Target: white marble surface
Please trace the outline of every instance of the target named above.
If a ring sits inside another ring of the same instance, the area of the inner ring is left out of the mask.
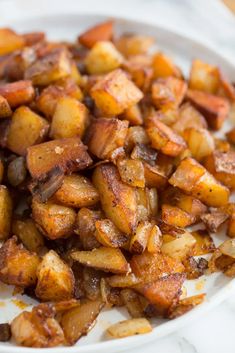
[[[8,0],[0,0],[0,21],[3,22],[11,18],[18,17],[20,13],[25,13],[37,15],[44,12],[50,2],[50,7],[55,3],[55,8],[59,8],[61,12],[84,11],[88,13],[104,13],[109,15],[126,16],[136,19],[146,20],[188,35],[219,49],[225,55],[235,61],[235,17],[217,0],[100,0],[87,0],[83,1],[79,0],[66,0],[40,0],[40,2],[32,0],[20,0],[16,1]],[[235,313],[235,291],[228,300],[187,327],[180,330],[154,343],[128,352],[131,353],[143,353],[143,351],[150,353],[166,353],[170,352],[175,353],[219,353],[223,352],[228,353],[235,353],[234,345]],[[4,14],[4,2],[8,2],[8,11]]]

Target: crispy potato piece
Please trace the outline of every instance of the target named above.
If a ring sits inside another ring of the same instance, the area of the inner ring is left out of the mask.
[[[117,119],[113,118],[100,118],[94,120],[89,127],[87,135],[87,140],[88,147],[90,152],[96,156],[101,159],[109,159],[115,149],[119,148],[124,146],[125,139],[127,135],[128,131],[128,121],[121,121]]]
[[[23,36],[17,34],[12,30],[8,28],[1,28],[0,31],[0,55],[3,55],[8,54],[16,50],[20,49],[25,46],[25,41],[23,37]]]
[[[64,173],[73,172],[84,169],[92,163],[91,159],[86,151],[86,148],[78,137],[72,137],[74,138],[58,139],[37,145],[29,147],[27,151],[27,166],[32,178],[42,180],[46,178],[51,174],[57,169]]]
[[[85,60],[85,65],[87,70],[89,74],[104,74],[114,70],[120,67],[124,59],[120,52],[119,52],[111,42],[107,41],[100,41],[96,43],[95,43],[91,50],[89,51],[87,56]]]
[[[194,245],[192,253],[193,256],[198,256],[206,254],[211,253],[216,249],[212,238],[209,233],[205,230],[198,230],[193,232],[192,231],[192,236],[195,238],[196,242]]]
[[[213,137],[209,131],[205,129],[199,129],[193,128],[192,127],[184,130],[183,137],[187,144],[190,151],[191,151],[192,157],[199,161],[203,160],[204,158],[208,156],[214,151],[215,147],[215,145]]]
[[[162,253],[170,256],[175,259],[182,260],[190,254],[196,243],[196,240],[194,236],[190,233],[186,231],[184,233],[179,236],[179,237],[172,240],[173,241],[164,242],[165,235],[164,237],[163,235],[163,244],[161,248]]]
[[[137,144],[145,145],[149,143],[149,138],[144,128],[140,126],[135,126],[133,127],[129,127],[128,132],[125,143],[125,148],[127,151],[131,151]],[[156,160],[156,155],[155,158]]]
[[[4,97],[7,101],[11,108],[15,108],[22,105],[30,103],[34,99],[35,95],[35,91],[32,85],[32,82],[28,80],[24,80],[15,82],[9,83],[7,83],[0,85],[0,95]]]
[[[25,70],[25,76],[24,74],[25,79],[29,79],[33,81],[33,85],[46,86],[60,79],[68,76],[71,72],[71,66],[69,54],[67,50],[63,48],[56,48],[41,58],[38,59],[31,65]]]
[[[189,103],[185,103],[180,107],[179,112],[179,117],[177,120],[171,127],[173,130],[180,134],[186,129],[189,128],[194,128],[198,129],[203,128],[203,129],[208,127],[207,123],[203,115],[198,111]]]
[[[99,197],[98,193],[88,178],[77,174],[72,174],[64,177],[61,187],[57,190],[53,196],[53,200],[60,203],[64,204],[66,206],[76,207],[76,208],[93,206],[99,201]]]
[[[26,248],[30,251],[36,252],[36,253],[40,251],[44,245],[44,239],[42,235],[37,228],[34,221],[32,219],[28,218],[26,219],[17,219],[13,220],[12,227],[12,233],[16,235],[21,241]]]
[[[73,80],[69,78],[65,78],[65,79],[57,81],[55,84],[50,85],[42,90],[42,91],[39,96],[36,100],[36,105],[40,112],[42,112],[47,118],[47,119],[51,120],[53,115],[54,115],[57,103],[58,100],[62,97],[67,96],[80,100],[84,97],[81,90]]]
[[[10,235],[12,218],[13,205],[12,198],[9,191],[7,187],[3,185],[0,185],[0,240],[2,240],[6,239]]]
[[[165,254],[159,253],[152,254],[145,252],[140,255],[134,255],[131,260],[130,263],[133,272],[135,276],[141,279],[144,283],[155,280],[159,278],[164,274],[170,274],[178,272],[184,272],[184,267],[180,261],[169,256]]]
[[[142,162],[138,160],[135,160],[126,158],[124,159],[118,159],[117,163],[117,167],[122,181],[130,186],[144,188],[145,186],[144,167]]]
[[[160,278],[150,283],[140,284],[136,285],[134,289],[140,293],[152,304],[153,304],[157,312],[163,316],[167,316],[167,313],[170,307],[178,302],[181,294],[181,290],[183,283],[185,280],[185,274],[181,273],[173,273]]]
[[[151,166],[150,164],[146,163],[144,163],[144,175],[146,186],[150,187],[154,187],[158,189],[165,189],[168,183],[168,179],[164,172],[156,165],[157,166]]]
[[[156,225],[154,225],[151,230],[149,236],[147,246],[147,251],[150,253],[156,253],[160,251],[162,243],[162,234],[160,228]]]
[[[204,294],[200,294],[182,299],[178,302],[178,304],[173,306],[169,311],[168,314],[168,318],[173,319],[178,317],[186,313],[191,310],[196,306],[202,303],[203,302],[205,298],[205,294],[203,293]]]
[[[149,137],[151,141],[152,147],[158,149],[163,153],[167,155],[175,157],[175,156],[179,155],[182,151],[186,149],[186,145],[184,140],[170,128],[159,120],[157,115],[153,116],[149,116],[146,122],[146,130]]]
[[[130,272],[130,267],[120,249],[116,248],[101,247],[90,251],[73,251],[71,254],[72,259],[81,263],[81,264],[108,272],[111,272],[119,274],[124,274]]]
[[[76,217],[76,212],[72,208],[60,205],[49,201],[45,203],[41,203],[33,199],[32,206],[32,216],[37,225],[41,232],[45,235],[50,239],[56,239],[70,236],[73,232],[75,227]]]
[[[96,300],[101,298],[101,284],[103,273],[92,268],[87,267],[83,267],[83,280],[82,285],[84,289],[86,296],[89,300]]]
[[[122,338],[131,336],[139,334],[144,334],[148,333],[152,331],[152,328],[149,322],[146,318],[133,318],[133,319],[121,321],[117,323],[112,325],[107,329],[107,333],[114,338]]]
[[[144,121],[143,118],[140,108],[138,104],[134,104],[134,105],[126,109],[121,116],[122,119],[129,121],[130,125],[142,125]]]
[[[209,213],[205,213],[200,216],[201,219],[205,225],[209,232],[216,233],[222,224],[228,219],[229,215],[219,209],[215,209],[217,210],[214,210]]]
[[[33,308],[31,313],[25,311],[21,313],[12,321],[11,325],[11,329],[13,338],[17,344],[28,347],[43,348],[52,347],[60,345],[65,343],[64,334],[62,329],[57,320],[54,319],[55,312],[48,305],[44,304],[40,304]]]
[[[171,76],[178,78],[182,78],[182,74],[179,68],[172,62],[171,58],[160,52],[154,55],[152,61],[152,65],[154,72],[154,77],[155,79],[159,78],[163,78]]]
[[[70,97],[61,97],[57,102],[56,108],[53,116],[50,131],[50,137],[53,139],[67,138],[77,136],[82,137],[88,122],[88,113],[87,109],[84,104],[80,103],[77,99]]]
[[[186,93],[187,87],[187,85],[185,81],[173,77],[169,77],[167,78],[162,79],[164,78],[159,79],[153,83],[151,92],[152,96],[153,103],[157,109],[163,108],[166,109],[173,109],[178,107],[182,101]]]
[[[162,210],[161,217],[163,221],[171,225],[179,227],[186,227],[195,223],[196,219],[196,217],[191,214],[190,214],[178,207],[167,204],[163,204],[162,206]]]
[[[62,329],[63,329],[66,340],[69,345],[73,345],[80,337],[87,334],[94,325],[96,319],[105,304],[100,300],[95,301],[87,301],[82,304],[78,307],[72,309],[64,313],[60,321]]]
[[[6,98],[0,95],[0,119],[3,118],[8,118],[12,115],[12,111],[8,102]]]
[[[36,288],[35,293],[38,298],[43,301],[58,301],[71,299],[73,297],[74,289],[74,276],[72,271],[70,267],[65,263],[62,260],[56,252],[51,250],[45,254],[37,270],[37,274],[38,280]]]
[[[137,206],[137,218],[138,222],[141,221],[145,221],[150,219],[154,217],[156,217],[158,210],[158,194],[156,188],[150,188],[152,189],[144,188],[146,189],[138,188],[134,191],[136,192]]]
[[[45,119],[41,117],[26,106],[21,106],[14,112],[9,127],[7,139],[7,147],[12,151],[20,155],[25,155],[28,147],[42,142],[46,135],[49,129],[49,124]]]
[[[126,109],[133,105],[137,103],[143,98],[143,94],[132,81],[128,79],[124,71],[118,69],[111,72],[106,75],[95,84],[92,88],[90,92],[91,96],[94,100],[98,108],[106,115],[115,115],[123,113]]]
[[[135,286],[137,284],[141,282],[141,279],[138,278],[132,273],[125,275],[114,275],[110,277],[106,278],[108,283],[111,287],[115,287],[122,288]]]
[[[223,255],[226,255],[234,259],[235,259],[235,239],[228,239],[230,240],[225,240],[219,247],[219,249]]]
[[[113,21],[105,21],[89,29],[83,33],[78,37],[78,40],[81,44],[90,49],[91,48],[98,42],[101,41],[107,41],[112,39],[113,35]]]
[[[219,71],[217,67],[215,66],[210,65],[198,59],[194,59],[192,63],[189,80],[189,87],[190,89],[202,91],[207,92],[212,94],[216,94],[217,91],[219,86]]]
[[[130,242],[129,251],[132,253],[140,254],[144,252],[147,246],[150,233],[153,227],[153,224],[147,221],[143,222],[140,222],[137,227],[135,232],[132,236],[130,240]]]
[[[93,176],[93,182],[99,194],[102,207],[107,217],[123,232],[129,234],[135,229],[137,220],[137,203],[135,189],[123,183],[120,179],[118,171],[116,167],[110,164],[105,164],[97,166],[95,170]]]
[[[95,229],[96,227],[95,236],[96,238],[103,246],[112,247],[116,248],[124,246],[127,242],[128,240],[128,236],[119,231],[119,229],[115,226],[113,222],[108,219],[103,219],[101,220],[97,220],[95,223]]]
[[[147,145],[143,143],[136,142],[136,143],[133,149],[132,148],[131,157],[133,159],[138,159],[142,161],[143,162],[145,162],[144,165],[147,164],[151,167],[159,167],[157,166],[156,165],[156,161],[158,153],[156,150]]]
[[[23,245],[17,245],[17,238],[14,236],[5,242],[0,249],[0,280],[4,283],[21,287],[27,287],[35,285],[37,280],[36,272],[39,265],[40,261],[39,257],[34,253],[32,253],[25,249]]]
[[[187,256],[189,257],[184,258],[182,262],[185,268],[185,272],[187,276],[187,279],[196,279],[204,275],[208,268],[208,261],[205,259],[201,257],[197,260],[192,256]]]
[[[84,249],[87,250],[92,250],[92,249],[100,247],[100,243],[96,240],[95,233],[96,229],[95,224],[97,220],[101,219],[101,212],[99,211],[94,211],[87,208],[81,208],[78,213],[77,218],[77,226],[76,233],[78,233]]]
[[[131,34],[125,34],[114,41],[115,45],[120,52],[126,57],[128,57],[134,55],[144,54],[148,52],[149,48],[153,45],[154,41],[153,37],[148,36]]]
[[[231,150],[226,153],[220,152],[221,151],[216,151],[212,154],[206,158],[204,164],[208,171],[218,180],[225,185],[233,190],[235,189],[235,152]]]
[[[46,36],[44,32],[30,32],[22,35],[23,38],[25,42],[26,46],[31,46],[37,43],[44,41],[46,38]]]
[[[126,288],[121,291],[120,294],[127,309],[129,313],[132,318],[139,318],[143,316],[143,307],[139,296],[134,290]]]
[[[228,204],[229,192],[228,188],[219,183],[207,170],[193,159],[191,158],[185,158],[179,165],[175,172],[169,180],[170,184],[181,189],[185,192],[190,194],[206,204],[207,205],[213,207],[219,207]]]
[[[224,98],[209,94],[201,91],[193,90],[188,90],[186,96],[186,97],[194,107],[200,111],[206,119],[210,128],[214,130],[219,130],[222,126],[224,121],[227,117],[229,112],[229,106],[228,101]]]
[[[144,92],[148,92],[152,82],[153,76],[153,70],[151,66],[151,57],[146,55],[141,54],[143,55],[133,55],[129,57],[128,56],[128,60],[125,60],[122,66],[126,71],[130,74],[133,81],[136,85],[138,87]]]

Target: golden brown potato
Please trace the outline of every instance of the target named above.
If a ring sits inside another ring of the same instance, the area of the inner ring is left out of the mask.
[[[156,188],[150,188],[152,189],[147,188],[143,189],[144,188],[136,188],[135,193],[136,191],[137,209],[137,218],[138,222],[141,221],[145,221],[150,219],[156,217],[158,210],[158,194]]]
[[[53,196],[53,201],[61,203],[66,206],[76,207],[76,208],[93,206],[99,201],[99,197],[98,193],[95,188],[89,180],[89,179],[83,176],[76,174],[72,174],[64,177],[61,187],[57,190]]]
[[[91,267],[102,270],[107,272],[111,272],[119,274],[126,274],[130,271],[130,267],[120,249],[104,247],[100,247],[91,251],[73,251],[71,254],[72,259],[86,266]]]
[[[128,311],[128,312],[132,318],[139,318],[143,316],[143,306],[141,302],[140,297],[133,289],[127,288],[122,290],[121,290],[120,294],[122,299],[123,299],[124,304],[126,307]]]
[[[97,220],[95,223],[96,232],[95,230],[95,236],[99,243],[100,243],[104,246],[117,248],[120,247],[124,246],[127,242],[128,240],[128,236],[119,231],[119,229],[108,219],[104,219],[100,220]]]
[[[0,31],[0,55],[3,55],[8,54],[16,50],[20,49],[25,46],[25,41],[23,37],[23,36],[17,34],[12,30],[8,28],[1,28]]]
[[[30,32],[22,35],[23,39],[24,38],[26,46],[30,46],[45,40],[46,38],[46,36],[44,32]]]
[[[112,325],[107,329],[107,333],[114,338],[122,338],[140,334],[144,334],[148,333],[152,331],[152,328],[150,322],[145,318],[132,318],[134,319],[124,320]]]
[[[16,237],[12,237],[4,243],[0,249],[0,280],[5,283],[21,287],[26,287],[35,285],[37,280],[37,276],[36,274],[40,261],[39,257],[34,253],[32,253],[25,249],[22,244],[18,245]]]
[[[187,144],[190,151],[191,151],[192,157],[199,161],[203,160],[203,159],[211,154],[215,148],[215,145],[213,137],[209,131],[205,129],[200,129],[191,127],[184,130],[183,135],[183,137]]]
[[[200,111],[200,112],[206,119],[210,128],[214,130],[219,130],[222,126],[224,121],[227,117],[229,112],[229,106],[228,101],[224,98],[213,95],[205,92],[194,90],[188,90],[186,97],[195,108]]]
[[[65,337],[68,344],[71,345],[75,343],[80,337],[87,334],[94,325],[97,317],[105,304],[100,300],[94,301],[87,301],[82,304],[78,307],[72,309],[64,313],[61,319],[61,326],[64,332]]]
[[[212,94],[216,94],[217,91],[219,86],[219,71],[217,67],[215,66],[210,65],[198,59],[194,59],[192,63],[189,80],[189,88],[192,89],[207,92]]]
[[[100,41],[95,43],[91,50],[88,53],[85,60],[85,65],[87,70],[89,74],[104,74],[114,70],[120,67],[124,59],[120,52],[116,49],[112,42],[108,41]]]
[[[152,96],[153,103],[157,109],[165,108],[169,109],[173,109],[178,107],[182,101],[186,93],[187,87],[187,85],[185,81],[172,77],[164,78],[160,79],[159,79],[153,83],[151,92]]]
[[[28,147],[29,147],[42,142],[46,136],[49,129],[49,125],[47,121],[27,107],[25,106],[21,106],[14,112],[9,127],[7,139],[7,147],[12,151],[20,155],[25,155]]]
[[[114,275],[110,277],[107,278],[107,280],[108,284],[112,287],[118,287],[122,288],[131,287],[141,282],[141,279],[136,277],[133,273],[129,273],[131,274],[123,275]]]
[[[107,74],[94,85],[91,90],[90,93],[96,104],[99,109],[106,115],[115,115],[123,113],[126,109],[133,105],[137,103],[143,98],[143,94],[127,76],[123,70],[117,69]]]
[[[93,48],[94,44],[100,41],[107,41],[112,39],[113,35],[113,21],[106,21],[94,26],[83,33],[78,37],[78,41],[83,45],[88,48]]]
[[[200,304],[204,301],[205,297],[205,296],[204,292],[203,294],[199,294],[194,296],[189,297],[179,300],[178,304],[174,305],[170,309],[168,313],[168,318],[173,319],[178,317],[186,313],[191,310],[196,306]]]
[[[35,293],[38,298],[43,301],[56,301],[67,300],[73,297],[74,289],[74,277],[73,273],[71,269],[58,255],[55,251],[51,250],[43,256],[42,261],[39,266],[37,270],[37,274],[38,280],[36,288]]]
[[[160,252],[161,247],[162,243],[162,234],[160,228],[156,225],[154,225],[151,230],[149,236],[147,246],[147,251],[150,253],[155,253]]]
[[[117,162],[117,167],[122,181],[127,184],[133,187],[137,187],[144,188],[145,186],[145,172],[143,164],[140,160],[135,160],[127,158],[123,159],[119,158]]]
[[[231,148],[231,146],[229,142],[223,139],[218,138],[214,137],[215,149],[222,152],[228,152]]]
[[[18,237],[26,248],[30,251],[36,252],[36,253],[40,251],[44,245],[44,239],[42,235],[37,228],[34,221],[32,219],[28,218],[26,219],[17,219],[13,220],[12,227],[12,233]]]
[[[175,239],[175,237],[169,234],[167,234],[163,235],[163,244],[161,248],[162,253],[172,257],[180,261],[182,261],[191,254],[193,250],[196,243],[196,240],[192,234],[187,231],[184,231],[183,233],[179,235]]]
[[[171,126],[173,130],[180,134],[186,129],[189,128],[207,128],[207,123],[205,119],[202,114],[201,114],[189,103],[185,103],[180,107],[179,112],[179,117],[175,123]]]
[[[95,224],[97,220],[101,219],[101,212],[88,209],[89,208],[81,208],[78,213],[77,218],[77,223],[75,232],[79,235],[81,241],[84,249],[87,250],[92,250],[92,249],[100,247],[101,245],[97,240],[95,236],[95,233],[96,229]]]
[[[11,230],[12,214],[13,208],[13,204],[11,196],[9,191],[7,187],[3,185],[0,185],[0,240],[3,240],[9,237]]]
[[[143,123],[143,117],[140,108],[138,104],[136,104],[126,109],[121,116],[122,119],[129,121],[130,125],[142,125]]]
[[[88,147],[90,152],[96,156],[101,159],[109,159],[111,156],[113,151],[117,150],[116,149],[124,146],[125,141],[128,131],[128,122],[124,120],[123,122],[118,119],[112,118],[99,118],[94,120],[89,127],[87,135],[87,140]]]
[[[136,198],[135,189],[122,182],[119,175],[117,168],[113,165],[109,164],[98,165],[95,170],[93,176],[93,182],[99,194],[102,207],[107,217],[111,219],[116,226],[123,232],[129,234],[135,229],[137,220],[137,203]]]
[[[70,236],[73,232],[75,227],[76,217],[76,212],[72,208],[60,205],[49,201],[45,203],[41,203],[33,199],[32,206],[32,216],[38,227],[42,233],[50,239],[56,239]]]
[[[132,253],[140,254],[144,252],[147,246],[150,235],[151,232],[154,225],[151,223],[147,221],[143,222],[140,222],[137,227],[134,234],[132,236],[130,240],[129,251]]]
[[[200,217],[203,222],[208,230],[209,231],[213,233],[216,233],[222,224],[228,219],[229,215],[219,209],[215,209],[217,210],[214,210],[209,213],[205,213],[200,216],[202,217]]]
[[[193,159],[191,158],[185,158],[179,165],[175,172],[169,180],[170,184],[181,189],[185,192],[197,198],[204,203],[209,206],[214,207],[219,207],[228,204],[229,192],[228,188],[219,183],[207,170]]]
[[[167,126],[159,120],[157,115],[153,116],[149,116],[146,122],[146,130],[149,137],[151,141],[152,146],[160,151],[165,154],[174,157],[178,155],[184,150],[186,149],[186,144],[182,137],[180,136]]]
[[[31,65],[25,70],[25,79],[33,80],[32,81],[34,85],[45,86],[50,84],[60,79],[68,76],[71,72],[71,66],[69,54],[64,48],[56,48],[43,57],[38,59]]]
[[[135,146],[139,144],[141,145],[145,145],[149,143],[150,141],[148,136],[145,130],[142,126],[135,126],[133,127],[129,127],[125,143],[125,149],[129,151],[131,151]],[[156,159],[156,151],[154,160]]]
[[[138,87],[144,92],[148,92],[150,88],[152,82],[153,76],[153,70],[151,66],[151,57],[141,54],[143,55],[133,55],[129,57],[128,56],[128,60],[125,60],[122,66],[126,71],[130,74],[133,81],[136,85]]]
[[[27,166],[32,178],[42,180],[50,175],[54,170],[58,170],[64,173],[73,172],[84,169],[92,163],[91,159],[86,151],[86,148],[78,137],[72,137],[74,138],[58,139],[33,146],[29,147],[27,151]]]
[[[206,158],[204,164],[208,171],[218,180],[225,185],[233,190],[235,189],[235,152],[231,150],[225,153],[218,151],[216,151]]]
[[[163,204],[162,206],[162,210],[161,217],[163,221],[171,225],[184,228],[195,223],[195,217],[178,207],[167,204]]]
[[[164,189],[166,186],[168,182],[167,176],[165,175],[164,171],[160,169],[157,165],[155,166],[151,166],[150,164],[146,163],[144,163],[144,174],[146,186],[150,187],[154,187],[158,189]]]
[[[135,55],[144,54],[148,52],[149,48],[153,45],[154,41],[153,37],[141,35],[126,34],[122,35],[122,36],[115,40],[115,45],[120,52],[126,57],[132,56]]]
[[[171,76],[179,78],[183,77],[182,76],[182,74],[180,70],[173,62],[168,56],[160,52],[158,53],[156,53],[153,57],[152,66],[154,70],[154,78],[163,78]]]
[[[227,231],[227,235],[232,238],[235,238],[235,213],[234,204],[232,204],[231,207],[229,218]]]
[[[8,102],[7,99],[0,95],[0,118],[8,118],[12,115],[12,111]]]
[[[77,136],[82,137],[88,122],[88,112],[86,107],[76,99],[71,97],[62,97],[58,99],[54,114],[52,120],[50,131],[50,137],[53,139],[67,138]]]
[[[215,246],[212,238],[209,233],[205,230],[199,230],[192,232],[193,237],[195,238],[196,242],[193,247],[193,250],[191,254],[194,256],[198,256],[214,252],[215,248]]]
[[[0,85],[0,95],[4,97],[7,101],[11,108],[15,108],[22,105],[27,104],[33,101],[35,95],[35,91],[32,85],[32,82],[28,80],[24,80],[20,81],[10,83],[7,83]]]

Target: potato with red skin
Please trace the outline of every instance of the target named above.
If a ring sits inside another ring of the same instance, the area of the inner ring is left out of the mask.
[[[3,55],[8,54],[16,50],[23,48],[25,45],[25,41],[23,37],[24,36],[19,35],[14,31],[12,29],[6,28],[1,28],[0,31],[0,55]]]
[[[155,54],[154,53],[152,61],[152,65],[154,72],[154,78],[164,78],[172,76],[178,78],[182,78],[182,74],[180,69],[173,63],[172,59],[163,53],[159,52]]]
[[[89,49],[93,47],[95,43],[106,40],[107,41],[112,39],[113,33],[113,21],[106,21],[92,27],[80,35],[78,38],[79,43],[80,43]]]
[[[11,108],[15,108],[22,105],[31,103],[32,102],[35,96],[35,91],[31,81],[29,80],[23,80],[19,81],[10,83],[5,83],[1,85],[0,86],[0,95],[4,97],[7,101]]]

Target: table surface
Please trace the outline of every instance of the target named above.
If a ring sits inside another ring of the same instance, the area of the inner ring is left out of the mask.
[[[116,0],[88,0],[84,1],[74,0],[73,5],[76,11],[82,11],[88,13],[105,13],[109,15],[124,16],[128,16],[135,19],[147,20],[181,33],[185,33],[190,36],[218,49],[226,56],[231,59],[235,59],[235,16],[218,0]],[[234,353],[235,350],[234,345],[235,311],[235,291],[229,299],[199,319],[195,321],[186,327],[155,342],[133,350],[127,353],[142,353],[143,349],[149,353],[166,353],[170,352],[177,353],[219,353],[223,352],[230,353]],[[5,19],[9,17],[18,17],[20,12],[29,11],[34,14],[40,14],[41,10],[45,11],[46,6],[54,4],[61,7],[67,3],[62,0],[40,0],[35,7],[35,0],[17,0],[18,5],[15,6],[16,1],[10,0],[0,0],[1,17]],[[6,3],[12,4],[10,13],[4,13],[4,6],[1,6]]]

